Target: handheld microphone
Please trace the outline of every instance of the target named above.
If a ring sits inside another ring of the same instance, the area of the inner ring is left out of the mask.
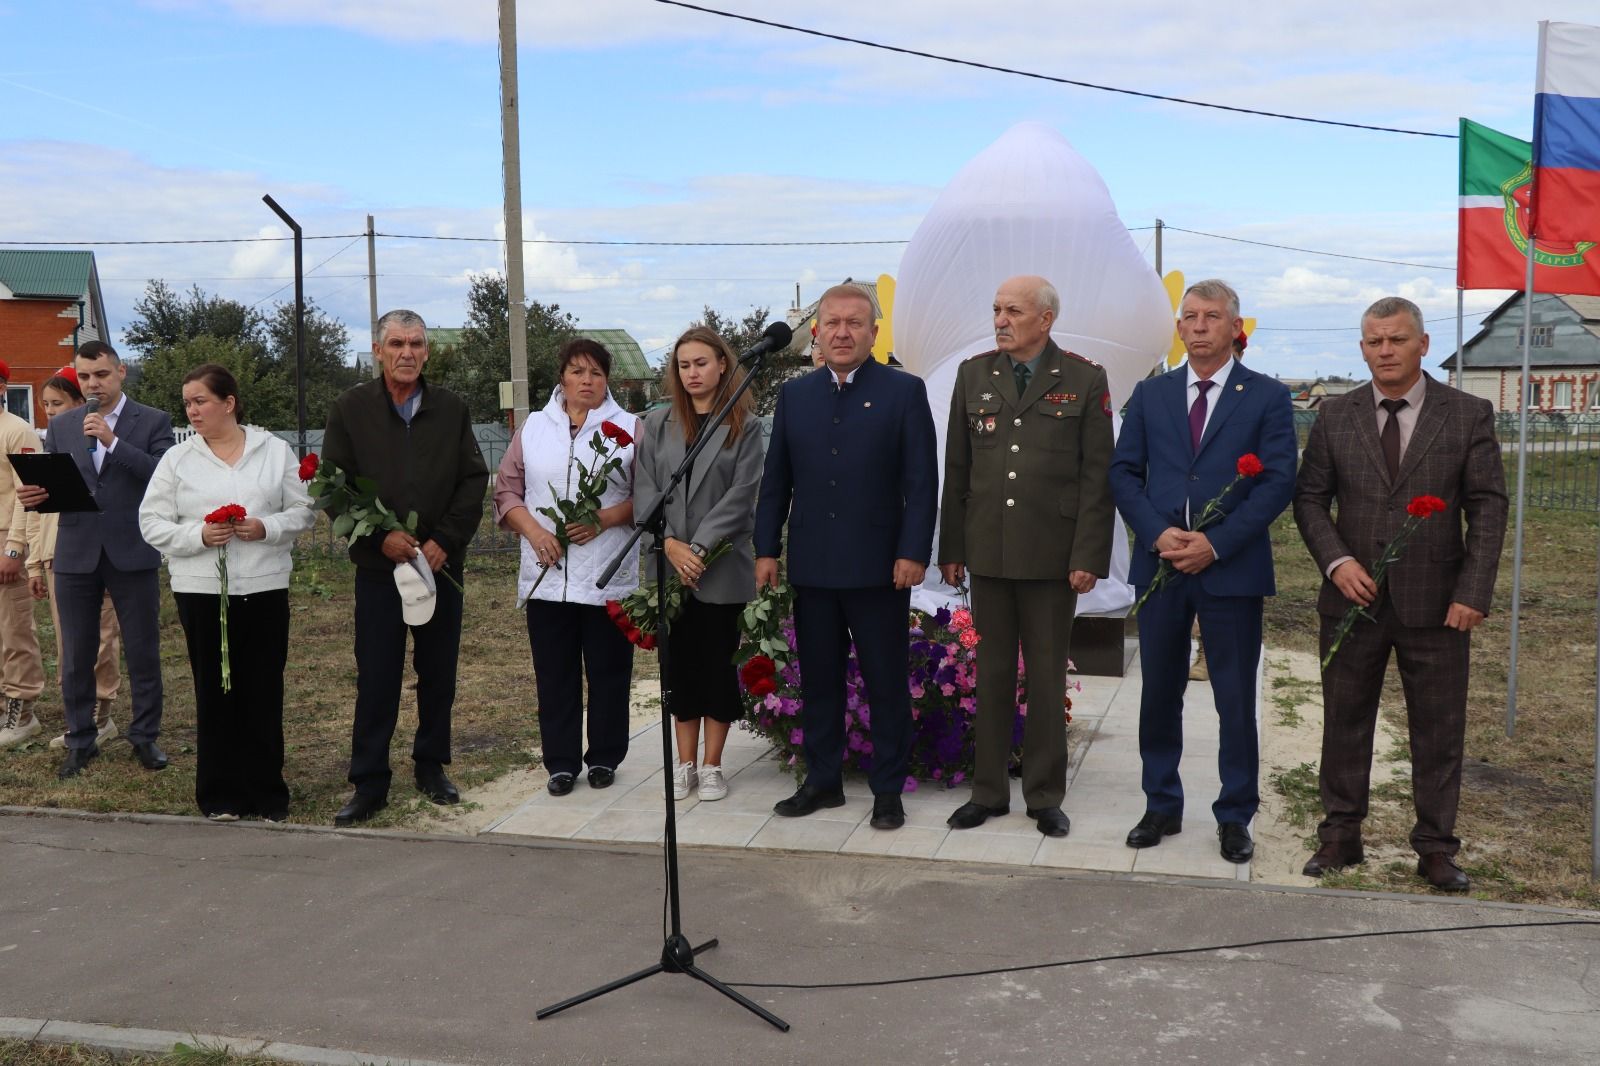
[[[783,322],[774,322],[767,327],[760,341],[739,356],[740,365],[748,366],[770,352],[786,348],[791,342],[793,334],[792,329]]]
[[[101,398],[97,395],[92,395],[87,398],[86,405],[86,414],[97,414],[101,404]],[[97,437],[89,436],[87,443],[87,451],[92,454],[96,451],[98,443]]]

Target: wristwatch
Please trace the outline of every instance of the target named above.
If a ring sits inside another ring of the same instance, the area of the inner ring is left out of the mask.
[[[707,556],[707,549],[700,544],[691,542],[688,549],[698,558],[703,559]]]
[[[14,559],[18,559],[22,558],[22,551],[7,548],[4,553],[7,558]]]

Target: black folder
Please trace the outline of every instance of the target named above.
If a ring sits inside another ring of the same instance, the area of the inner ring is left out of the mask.
[[[64,453],[40,452],[28,452],[7,455],[22,483],[46,488],[50,496],[34,510],[44,513],[96,511],[100,509],[72,457]]]

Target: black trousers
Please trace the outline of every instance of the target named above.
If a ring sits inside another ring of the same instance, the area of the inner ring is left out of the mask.
[[[543,758],[548,773],[579,773],[584,765],[617,769],[629,751],[628,710],[634,647],[608,617],[604,607],[528,599],[526,607],[528,633],[535,674]],[[588,686],[588,750],[583,751],[583,681]]]
[[[54,570],[62,639],[60,678],[68,730],[68,747],[87,748],[95,746],[96,684],[94,670],[99,650],[100,613],[106,592],[110,593],[121,631],[130,687],[132,718],[127,734],[132,743],[157,741],[164,705],[159,643],[159,569],[119,571],[102,551],[95,570],[87,574]]]
[[[283,699],[289,628],[288,590],[284,589],[228,598],[228,624],[232,690],[222,691],[220,599],[219,595],[174,592],[179,618],[184,630],[196,696],[196,803],[203,814],[227,813],[281,818],[288,810],[290,795],[284,779]]]
[[[826,789],[840,786],[846,737],[844,726],[849,645],[853,641],[868,697],[872,750],[868,779],[873,795],[900,795],[904,788],[911,742],[911,705],[908,681],[910,592],[890,586],[846,589],[796,586],[795,614],[796,648],[800,660],[806,784]]]
[[[451,715],[455,696],[463,604],[461,592],[447,579],[437,578],[437,598],[433,617],[424,626],[408,627],[403,619],[401,599],[390,570],[358,568],[355,585],[355,654],[357,666],[357,694],[348,780],[364,795],[386,796],[390,785],[389,747],[397,723],[408,628],[413,642],[412,664],[417,676],[418,727],[411,756],[419,768],[445,765],[451,761]]]

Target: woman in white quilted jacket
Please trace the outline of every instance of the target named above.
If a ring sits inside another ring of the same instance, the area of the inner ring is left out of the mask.
[[[511,443],[498,469],[494,499],[497,523],[522,537],[517,603],[525,609],[535,676],[544,764],[549,774],[548,791],[557,796],[569,794],[585,765],[590,787],[609,788],[628,749],[628,712],[633,646],[607,616],[605,602],[623,597],[638,586],[637,556],[624,562],[604,589],[595,583],[631,535],[633,516],[634,441],[639,421],[619,406],[608,390],[612,354],[599,343],[582,337],[563,346],[558,356],[560,379],[543,411],[532,412]],[[551,519],[538,510],[577,495],[579,470],[595,467],[597,441],[603,454],[622,460],[599,499],[598,525],[568,524],[564,546]],[[587,744],[584,748],[584,680],[588,691]]]

